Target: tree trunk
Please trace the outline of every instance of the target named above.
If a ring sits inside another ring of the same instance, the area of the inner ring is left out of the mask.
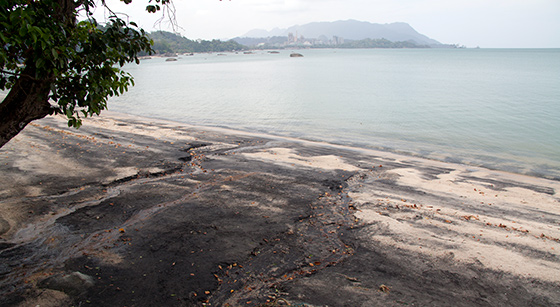
[[[54,112],[49,102],[49,96],[51,85],[55,79],[53,72],[45,76],[41,76],[40,79],[35,79],[36,73],[36,67],[31,55],[27,55],[26,66],[6,97],[0,104],[0,149],[9,141],[25,128],[27,124],[34,120],[42,118]],[[82,1],[67,0],[57,0],[58,4],[52,18],[67,25],[72,28],[76,23],[76,8],[80,5]]]
[[[52,113],[52,108],[48,100],[50,88],[52,82],[51,78],[39,80],[32,79],[35,74],[35,69],[34,62],[26,66],[23,71],[21,76],[17,79],[14,85],[0,105],[0,148],[25,128],[27,124],[34,120],[42,118]]]

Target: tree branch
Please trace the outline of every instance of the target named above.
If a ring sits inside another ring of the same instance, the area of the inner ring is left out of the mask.
[[[20,74],[4,70],[0,69],[0,73],[6,74],[18,77],[24,77],[34,81],[40,81],[40,80],[33,77],[29,75],[25,74]]]
[[[178,25],[176,18],[176,9],[173,2],[169,0],[164,6],[162,17],[158,19],[155,23],[155,25],[161,25],[164,20],[168,18],[168,21],[173,31],[173,32],[177,33],[179,29],[184,30],[183,28]],[[166,17],[167,14],[167,18]]]

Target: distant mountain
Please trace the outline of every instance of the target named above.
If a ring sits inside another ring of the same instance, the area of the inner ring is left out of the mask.
[[[324,37],[331,38],[335,36],[348,40],[379,39],[385,39],[393,42],[404,41],[411,41],[419,45],[440,45],[441,43],[424,35],[419,33],[408,24],[403,22],[398,22],[387,24],[381,24],[352,20],[345,21],[325,22],[315,22],[302,25],[293,26],[287,29],[280,29],[276,28],[270,31],[259,29],[252,30],[241,37],[258,38],[280,36],[288,36],[289,33],[307,38],[317,38]]]

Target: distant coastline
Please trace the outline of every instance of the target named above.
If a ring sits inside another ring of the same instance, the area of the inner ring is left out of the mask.
[[[173,33],[162,31],[158,31],[150,34],[150,36],[154,42],[153,48],[157,55],[166,55],[192,53],[225,52],[237,52],[249,50],[288,49],[365,49],[381,48],[386,49],[419,48],[464,48],[464,46],[439,44],[435,45],[418,44],[412,41],[392,41],[382,38],[376,39],[368,38],[360,40],[348,40],[338,39],[338,42],[313,40],[309,39],[294,41],[287,37],[247,38],[249,37],[237,38],[228,41],[214,40],[210,41],[202,40],[191,40]]]
[[[232,39],[241,44],[253,48],[263,49],[272,48],[292,48],[296,47],[319,48],[456,48],[460,45],[452,44],[444,44],[418,32],[406,22],[398,22],[383,24],[352,20],[330,22],[316,22],[293,26],[286,29],[275,29],[270,31],[262,30],[252,30],[244,35]]]
[[[286,29],[275,29],[271,31],[261,30],[253,30],[241,36],[226,41],[218,40],[192,40],[170,32],[162,31],[151,32],[150,36],[154,42],[153,48],[157,54],[174,53],[242,51],[252,49],[276,49],[299,48],[312,48],[316,49],[325,48],[361,49],[368,48],[465,48],[457,44],[443,44],[418,32],[408,24],[403,22],[398,22],[387,24],[379,24],[353,20],[330,22],[315,22],[299,26],[293,26]]]

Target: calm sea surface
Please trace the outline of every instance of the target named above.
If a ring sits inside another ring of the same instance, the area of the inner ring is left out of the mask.
[[[126,95],[109,100],[109,110],[193,124],[224,127],[397,152],[440,160],[481,166],[560,180],[560,49],[392,49],[344,50],[300,50],[304,58],[289,58],[290,50],[271,55],[265,51],[254,54],[201,54],[181,57],[175,62],[167,62],[163,59],[143,60],[140,65],[130,65],[125,68],[135,77],[136,85]]]

